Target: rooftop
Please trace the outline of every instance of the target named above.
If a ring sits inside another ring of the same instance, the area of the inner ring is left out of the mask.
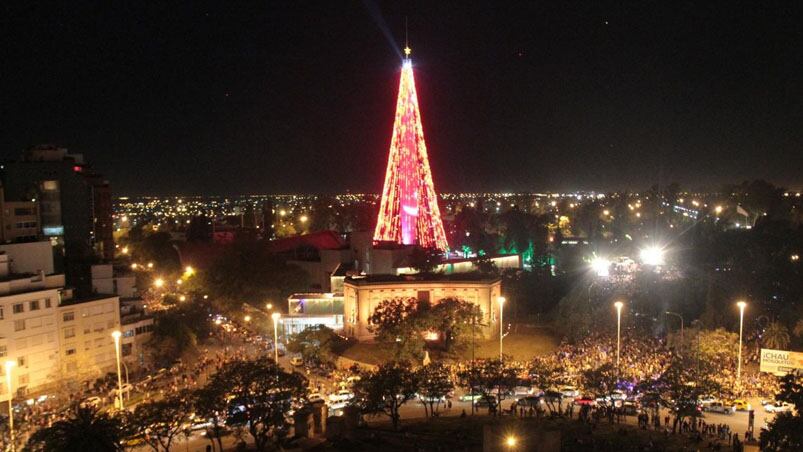
[[[485,274],[477,272],[468,272],[466,273],[442,274],[389,275],[370,275],[351,277],[346,277],[345,282],[355,285],[362,285],[386,283],[403,283],[442,282],[493,283],[502,280],[499,276]]]

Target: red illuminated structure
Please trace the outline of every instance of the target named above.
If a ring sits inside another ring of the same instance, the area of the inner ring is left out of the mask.
[[[393,242],[438,249],[444,251],[449,249],[437,202],[437,198],[430,170],[417,98],[412,66],[409,56],[410,48],[404,48],[407,56],[404,60],[401,74],[395,119],[379,215],[373,239],[377,242]]]

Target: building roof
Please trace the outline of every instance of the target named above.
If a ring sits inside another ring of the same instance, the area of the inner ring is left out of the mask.
[[[433,283],[444,282],[467,283],[484,283],[489,284],[501,281],[501,277],[497,276],[484,274],[477,272],[470,272],[466,273],[444,274],[426,274],[404,275],[369,275],[353,277],[346,277],[345,283],[359,286],[362,285],[379,284],[396,283]]]
[[[295,250],[302,247],[313,248],[319,250],[330,250],[341,249],[345,247],[345,243],[337,232],[327,230],[308,234],[300,235],[274,240],[268,243],[268,248],[271,253],[281,253]]]

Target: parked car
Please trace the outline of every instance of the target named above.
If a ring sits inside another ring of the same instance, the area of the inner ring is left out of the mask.
[[[572,386],[563,386],[559,391],[564,397],[571,398],[573,399],[579,396],[580,394],[576,387]]]
[[[299,356],[295,356],[290,359],[290,364],[293,366],[297,366],[295,367],[302,366],[304,363],[303,358]]]
[[[767,413],[771,413],[788,412],[792,410],[793,406],[787,402],[779,401],[774,401],[764,405],[764,409]]]
[[[726,414],[731,414],[735,411],[735,407],[731,405],[726,404],[721,401],[710,401],[707,405],[703,405],[703,410],[715,413]]]
[[[95,407],[95,408],[99,407],[102,401],[100,397],[96,396],[93,396],[86,399],[82,402],[81,403],[82,406],[91,407]]]
[[[478,408],[489,407],[494,407],[497,405],[497,401],[495,397],[489,396],[485,396],[474,401],[474,406]]]
[[[471,401],[475,401],[481,398],[482,394],[478,393],[470,394],[472,393],[467,393],[462,395],[457,399],[462,402]]]
[[[733,405],[736,411],[748,411],[752,409],[752,408],[751,404],[746,401],[742,399],[737,399],[733,401]]]
[[[307,398],[308,402],[312,403],[320,401],[324,401],[324,397],[319,393],[312,393],[307,396]]]
[[[126,383],[122,385],[122,394],[126,394],[130,393],[133,388],[131,384],[130,383]],[[120,389],[115,386],[109,393],[110,398],[111,397],[117,397],[120,393]]]
[[[342,389],[334,393],[329,395],[329,401],[332,403],[340,402],[344,402],[353,399],[354,395],[351,391]]]

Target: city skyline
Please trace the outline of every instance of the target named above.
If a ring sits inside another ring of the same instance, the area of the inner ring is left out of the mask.
[[[715,5],[612,6],[604,2],[589,6],[552,7],[512,4],[501,7],[478,3],[455,9],[445,4],[354,3],[345,5],[262,5],[231,10],[211,2],[185,7],[132,6],[127,12],[78,3],[65,10],[9,6],[5,43],[15,96],[6,96],[1,120],[7,125],[1,158],[17,160],[27,146],[50,143],[84,154],[113,181],[112,192],[127,195],[192,193],[379,192],[392,121],[393,95],[407,16],[411,46],[415,52],[423,115],[439,191],[513,191],[645,189],[656,183],[712,188],[749,179],[765,179],[782,186],[798,188],[802,138],[795,124],[802,110],[793,93],[799,89],[800,33],[796,31],[797,10],[748,10],[731,3]]]

